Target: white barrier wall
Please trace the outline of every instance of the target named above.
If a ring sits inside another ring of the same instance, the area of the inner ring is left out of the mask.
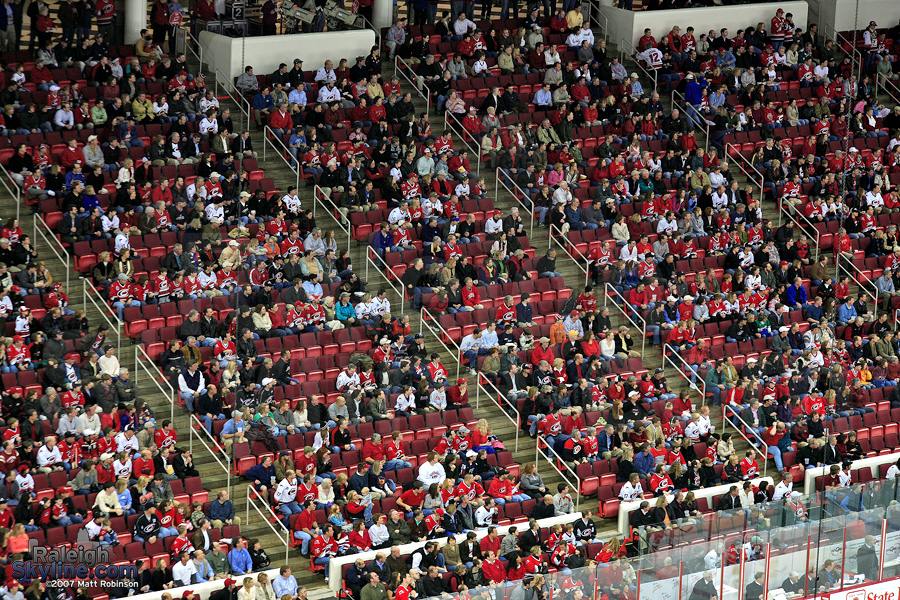
[[[342,567],[346,564],[352,564],[358,559],[362,559],[367,562],[374,560],[377,553],[382,552],[389,554],[389,550],[368,551],[342,557],[334,557],[329,563],[329,587],[335,591],[341,589],[342,579]],[[541,528],[547,528],[557,524],[564,524],[577,521],[582,515],[581,511],[566,515],[539,520],[538,523]],[[424,547],[427,542],[415,542],[399,546],[402,555],[408,555]],[[496,525],[498,534],[501,538],[507,534],[509,527],[515,526],[520,534],[528,527],[527,523],[520,523],[513,525]],[[487,536],[487,528],[476,529],[477,541]],[[465,542],[467,533],[455,535],[458,543]],[[447,538],[439,538],[430,541],[437,542],[441,548],[444,544]]]
[[[627,502],[621,502],[618,514],[618,531],[624,535],[629,531],[629,519],[630,515],[633,511],[638,510],[644,499]],[[731,486],[740,484],[726,484],[713,487],[694,490],[695,498],[698,500],[702,498],[710,499],[714,496],[719,496],[728,492]],[[775,484],[771,477],[764,477],[752,480],[753,486],[758,487],[761,481],[766,481],[771,487]],[[670,501],[674,498],[674,494],[666,495]],[[651,507],[654,505],[655,499],[649,501]],[[716,508],[711,506],[710,509]]]
[[[858,3],[854,0],[812,0],[810,4],[811,19],[816,18],[819,22],[832,27],[837,31],[848,31],[853,29],[856,17],[857,3],[859,8],[858,27],[860,31],[868,26],[869,21],[875,20],[879,28],[890,28],[898,24],[900,20],[900,4],[894,0],[862,0]],[[824,31],[821,25],[819,29],[820,35]]]
[[[219,579],[207,582],[193,584],[189,586],[179,588],[175,588],[170,591],[175,598],[181,598],[183,592],[189,590],[201,600],[208,600],[210,595],[224,587],[224,580]],[[149,593],[130,596],[128,600],[160,600],[161,592],[147,592]],[[277,568],[261,571],[267,574],[270,582],[279,576],[279,570],[281,565]],[[237,590],[243,585],[244,574],[240,576],[231,576],[236,582]],[[245,576],[251,576],[255,582],[260,572],[254,572]]]
[[[600,12],[608,19],[609,33],[609,42],[619,45],[621,40],[627,40],[635,47],[644,30],[649,27],[655,39],[660,40],[677,24],[683,33],[689,25],[695,27],[695,38],[713,28],[718,32],[723,27],[727,27],[732,38],[737,30],[751,26],[755,27],[759,22],[765,22],[767,29],[778,7],[793,14],[793,21],[796,26],[805,29],[807,24],[809,5],[804,1],[788,1],[775,4],[767,3],[718,7],[634,12],[607,6],[600,6]],[[879,3],[895,2],[897,12],[900,12],[900,4],[893,0],[865,0],[861,5],[871,1]],[[850,4],[851,0],[836,0]]]
[[[204,60],[209,62],[211,72],[219,71],[227,76],[236,77],[242,73],[245,65],[253,66],[255,74],[269,74],[275,72],[282,61],[290,66],[295,58],[302,58],[304,70],[316,70],[322,66],[325,60],[333,60],[335,68],[341,58],[347,58],[351,64],[355,64],[355,56],[367,56],[376,42],[375,31],[366,29],[322,33],[234,38],[204,31],[200,32],[199,41],[202,48]]]
[[[832,592],[829,596],[829,600],[869,600],[871,599],[888,600],[900,598],[900,579],[893,579],[847,590]]]
[[[870,469],[875,479],[881,479],[880,472],[880,466],[887,464],[895,464],[900,457],[900,452],[891,454],[857,460],[852,462],[852,470],[858,470],[866,468]],[[815,492],[815,478],[827,475],[830,471],[830,465],[811,469],[805,470],[804,488],[803,495],[809,495]]]

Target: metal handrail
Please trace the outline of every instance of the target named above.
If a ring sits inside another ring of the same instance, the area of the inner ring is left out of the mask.
[[[276,135],[273,129],[266,125],[263,132],[263,162],[267,157],[266,145],[271,145],[276,155],[280,157],[281,159],[291,171],[295,173],[295,185],[299,195],[300,185],[300,173],[299,162],[296,168],[292,166],[291,162],[284,154],[290,155],[289,149],[284,143],[282,139]],[[315,211],[315,204],[313,207],[314,217],[316,216]]]
[[[517,194],[516,191],[520,194],[522,198],[529,198],[530,202],[530,197],[516,182],[512,181],[512,178],[498,167],[496,171],[495,184],[495,191],[494,198],[499,200],[499,186],[503,186],[507,191],[512,199],[523,209],[529,214],[530,218],[529,239],[532,239],[534,234],[534,207],[533,202],[531,207],[527,206]],[[513,186],[511,189],[507,182]]]
[[[671,98],[672,107],[677,107],[684,112],[685,116],[695,127],[699,125],[703,129],[705,128],[705,144],[704,151],[708,153],[710,140],[710,122],[690,106],[699,121],[701,118],[704,124],[696,123],[692,117],[691,113],[688,109],[688,104],[685,97],[675,89],[672,89]],[[676,100],[676,97],[681,100]]]
[[[422,307],[420,317],[420,334],[423,326],[430,332],[451,356],[457,357],[457,372],[456,377],[459,378],[461,370],[461,359],[460,346],[455,343],[449,336],[448,332],[441,326],[438,319],[433,317],[426,307]],[[445,336],[454,349],[452,349],[444,341]],[[433,328],[430,323],[435,323]],[[443,338],[438,332],[443,333]],[[425,319],[426,315],[428,315],[429,319]]]
[[[608,17],[602,12],[600,3],[593,0],[588,0],[582,3],[583,11],[583,22],[591,26],[591,20],[595,23],[597,28],[601,30],[604,38],[608,37],[609,28],[608,27]]]
[[[137,385],[138,375],[141,369],[146,373],[150,380],[154,383],[161,394],[169,399],[170,403],[170,419],[174,423],[174,412],[176,393],[174,388],[146,353],[146,352],[141,345],[135,346],[135,385]]]
[[[401,316],[405,311],[405,291],[401,282],[399,288],[393,283],[381,269],[382,267],[394,274],[395,280],[400,283],[400,278],[396,274],[374,251],[371,246],[367,246],[365,254],[366,260],[365,280],[370,282],[369,275],[369,267],[370,265],[383,276],[385,280],[392,290],[399,295],[401,304],[400,311]],[[382,266],[374,261],[376,259],[382,262]],[[375,258],[372,257],[374,253]]]
[[[833,29],[834,37],[835,42],[840,46],[840,44],[845,44],[850,47],[851,51],[850,53],[854,66],[858,82],[861,78],[861,71],[863,67],[863,55],[859,48],[856,47],[856,34],[853,39],[848,39],[842,35],[835,29]],[[826,27],[831,27],[830,25],[826,25]]]
[[[198,432],[207,432],[203,424],[195,414],[190,414],[191,425],[190,430],[189,448],[193,453],[193,443],[195,437],[213,458],[218,465],[225,471],[227,478],[227,491],[232,495],[232,470],[228,464],[228,458],[224,451],[213,447],[205,440],[203,435]],[[220,459],[219,454],[222,454],[224,461]]]
[[[290,155],[289,148],[283,144],[283,140],[276,135],[273,129],[266,125],[264,129],[263,160],[266,161],[266,151],[267,145],[271,145],[276,154],[295,175],[297,193],[300,193],[300,172],[299,161],[297,167],[294,167],[285,155]],[[314,217],[317,217],[317,207],[320,201],[328,197],[323,192],[320,196],[321,188],[317,183],[314,188],[312,208]],[[347,234],[347,249],[350,250],[351,236],[349,224],[345,227],[329,209],[327,212],[342,231]],[[328,198],[330,204],[336,208],[336,205]]]
[[[553,459],[548,453],[543,451],[542,446],[548,449],[553,456],[556,456],[559,461],[564,464],[562,457],[558,457],[554,449],[549,446],[543,439],[542,435],[538,435],[536,439],[535,450],[535,462],[537,463],[539,457],[543,457],[547,462],[559,475],[562,480],[573,490],[576,497],[575,511],[578,512],[580,507],[580,481],[577,477],[574,472],[567,468],[566,470],[578,482],[574,484],[555,463]]]
[[[515,427],[516,434],[514,449],[517,453],[519,444],[519,434],[521,429],[522,417],[516,407],[506,402],[498,388],[488,379],[478,372],[478,384],[476,387],[476,399],[475,408],[478,409],[480,402],[480,392],[482,387],[485,387],[486,394],[489,400],[499,408],[504,416],[512,422]],[[515,419],[508,414],[507,410],[511,408],[516,414]],[[506,408],[501,404],[501,400],[506,404]]]
[[[14,199],[16,206],[16,219],[21,221],[21,204],[23,199],[27,198],[25,190],[20,188],[4,165],[0,162],[0,183],[9,195]]]
[[[121,352],[121,324],[118,317],[108,305],[101,294],[88,278],[83,278],[83,295],[85,299],[85,307],[87,307],[87,302],[91,303],[95,309],[101,316],[110,329],[116,331],[117,341],[116,348],[117,354]],[[95,298],[101,299],[99,303]],[[89,296],[89,291],[92,292]]]
[[[633,327],[641,332],[641,356],[645,356],[646,330],[646,322],[640,314],[635,311],[635,315],[643,324],[642,328],[631,318],[620,304],[614,301],[614,305],[626,320],[631,323]],[[617,297],[621,298],[623,302],[626,302],[625,298],[615,290],[609,282],[604,282],[604,307],[608,306],[610,291]]]
[[[875,95],[877,98],[879,86],[885,87],[885,91],[890,97],[893,102],[900,100],[900,87],[891,79],[880,77],[876,72],[875,83]]]
[[[382,45],[382,36],[380,30],[374,26],[370,20],[360,13],[356,13],[357,18],[362,18],[367,27],[373,31],[376,36],[376,41],[375,46],[381,49]]]
[[[744,427],[752,428],[742,419],[743,418],[732,409],[729,416],[725,416],[725,406],[724,401],[722,405],[723,429],[723,433],[728,424],[734,427],[737,432],[748,444],[752,448],[757,448],[757,442],[750,440],[744,432],[742,428],[737,426],[731,421],[731,417],[736,418]],[[763,468],[761,476],[766,478],[767,474],[768,461],[766,458],[766,454],[759,451],[758,452],[763,457]]]
[[[819,4],[818,0],[806,0],[809,6],[807,23],[815,23],[819,24],[821,20],[821,8]],[[824,26],[823,29],[824,32]]]
[[[70,282],[70,273],[69,254],[60,243],[55,234],[49,227],[43,218],[39,213],[34,216],[34,239],[40,236],[44,243],[52,252],[63,265],[66,279],[65,289],[68,293]]]
[[[252,106],[243,96],[229,77],[227,77],[219,70],[215,68],[215,79],[216,77],[215,94],[218,98],[219,85],[221,84],[223,90],[246,118],[247,122],[247,130],[250,126],[250,114]]]
[[[762,203],[764,194],[764,175],[742,154],[738,145],[729,143],[725,144],[725,155],[724,159],[729,161],[729,165],[734,164],[738,167],[749,181],[759,188],[759,202]],[[729,155],[729,148],[734,148],[736,152],[734,156],[735,160],[728,160]],[[779,213],[779,227],[781,224],[781,216]],[[756,173],[756,179],[751,173]]]
[[[854,280],[857,286],[866,291],[874,297],[874,301],[873,320],[878,318],[879,290],[872,280],[867,276],[851,261],[844,260],[842,265],[841,254],[839,251],[835,256],[836,266],[836,275],[839,276],[841,269]],[[848,269],[844,264],[849,264],[852,270]]]
[[[203,46],[200,44],[198,39],[191,33],[190,28],[182,26],[186,36],[185,41],[185,48],[197,59],[201,72],[203,68]],[[188,41],[191,41],[196,46],[197,50],[196,51]]]
[[[320,202],[327,203],[331,206],[325,211],[338,227],[347,237],[347,250],[350,251],[352,238],[350,225],[348,219],[346,227],[336,215],[339,214],[338,207],[332,198],[325,194],[322,188],[316,183],[313,191],[314,207],[314,217],[315,215],[315,206]]]
[[[705,405],[706,391],[706,385],[705,380],[702,380],[702,388],[698,387],[696,383],[690,380],[689,372],[693,372],[690,365],[681,354],[674,352],[670,355],[666,353],[664,348],[662,354],[663,360],[662,367],[664,377],[667,361],[675,368],[681,378],[686,379],[688,386],[694,389],[700,396],[701,405]],[[673,359],[675,356],[684,366],[679,366]],[[699,368],[697,375],[699,378]],[[684,372],[686,368],[688,372]]]
[[[587,286],[590,278],[590,270],[587,266],[587,259],[563,233],[551,224],[549,228],[550,232],[549,238],[551,248],[553,243],[557,244],[568,257],[572,260],[576,267],[584,273],[585,279],[584,285]],[[574,251],[583,262],[579,261],[570,251]],[[557,236],[552,235],[554,230],[558,232]],[[564,243],[560,238],[565,239]]]
[[[815,233],[815,262],[818,262],[819,258],[820,244],[822,232],[815,228],[814,224],[804,215],[798,211],[793,215],[782,206],[781,211],[783,211],[789,220],[799,227],[802,232],[806,233],[806,228],[797,217],[799,216],[802,220],[806,222],[808,228],[812,229]]]
[[[403,59],[398,55],[396,54],[394,64],[394,76],[402,76],[411,86],[415,91],[425,102],[426,107],[425,110],[426,117],[429,113],[430,107],[430,100],[431,92],[423,80],[423,85],[427,92],[427,95],[422,93],[419,89],[417,83],[414,78],[415,74],[411,66]],[[401,62],[404,67],[402,70],[400,67]],[[406,73],[412,74],[413,78],[412,78]]]
[[[273,533],[285,547],[285,562],[289,561],[290,545],[290,538],[291,534],[281,521],[282,515],[276,514],[268,502],[252,485],[247,485],[247,505],[246,509],[245,522],[249,525],[250,511],[251,505]],[[282,527],[276,528],[271,521],[273,517]],[[282,530],[287,533],[288,539],[282,538]],[[258,504],[262,504],[262,509]]]
[[[482,159],[481,148],[480,143],[476,143],[475,147],[466,140],[466,135],[461,122],[457,122],[459,129],[454,124],[455,118],[451,118],[451,114],[450,111],[445,111],[444,120],[445,129],[448,128],[464,143],[470,153],[477,157],[477,165],[475,170],[476,176],[480,176],[480,171]]]
[[[643,66],[638,58],[639,53],[631,41],[625,38],[621,38],[619,46],[620,54],[620,63],[624,65],[624,58],[627,54],[639,70],[644,73],[645,76],[653,82],[653,90],[655,91],[658,85],[658,74],[655,69],[651,72],[649,71]]]

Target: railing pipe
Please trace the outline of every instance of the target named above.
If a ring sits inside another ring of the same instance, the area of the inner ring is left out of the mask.
[[[614,301],[614,305],[628,322],[641,333],[641,356],[645,356],[646,328],[646,322],[641,315],[635,311],[634,314],[641,323],[643,323],[643,327],[639,326],[635,320],[630,317],[624,307],[618,302]],[[608,282],[604,282],[604,306],[608,306],[608,302],[610,297],[610,290],[616,298],[621,298],[623,302],[627,302],[624,297],[615,290]]]
[[[499,187],[502,186],[509,193],[511,198],[524,210],[529,214],[530,221],[529,230],[529,239],[533,239],[534,233],[534,224],[535,222],[533,202],[530,207],[524,203],[523,199],[528,197],[530,203],[530,197],[518,184],[513,181],[509,175],[505,173],[498,167],[495,174],[495,192],[494,196],[495,200],[499,198]]]
[[[430,91],[424,81],[422,85],[427,92],[423,94],[419,88],[416,79],[416,75],[412,68],[404,59],[397,55],[394,62],[394,75],[401,77],[406,80],[415,91],[425,102],[426,107],[425,111],[426,117],[429,113],[430,109]]]
[[[18,185],[4,165],[0,163],[0,183],[9,195],[14,199],[16,207],[16,219],[21,222],[21,205],[23,201],[27,200],[27,192]]]
[[[193,444],[195,438],[204,447],[226,474],[227,480],[227,490],[230,496],[233,492],[232,485],[232,470],[229,466],[228,459],[223,450],[218,450],[208,443],[200,432],[207,433],[203,424],[195,414],[190,414],[190,431],[189,448],[193,453]],[[220,459],[220,453],[224,459]]]
[[[168,398],[170,403],[170,419],[174,424],[174,411],[177,394],[174,388],[168,380],[164,378],[161,372],[146,353],[142,346],[138,345],[135,348],[135,383],[137,383],[138,373],[143,370],[162,395]]]
[[[346,234],[347,242],[347,251],[349,252],[351,248],[351,228],[349,223],[349,219],[345,218],[332,198],[325,194],[323,189],[316,183],[313,190],[314,203],[317,204],[320,202],[328,204],[325,211],[342,232]],[[347,225],[345,226],[342,219],[347,221]],[[340,219],[337,215],[341,215]]]
[[[402,283],[393,270],[374,251],[371,246],[367,246],[365,254],[366,260],[366,281],[369,281],[369,264],[378,272],[382,275],[387,283],[391,288],[400,298],[401,305],[399,314],[404,314],[405,308],[405,291]],[[396,281],[399,283],[399,287],[392,282],[390,278],[382,271],[382,268],[393,274]],[[382,263],[380,266],[376,260]]]
[[[260,495],[252,485],[247,485],[247,502],[245,520],[249,525],[250,511],[251,506],[262,519],[274,535],[276,535],[280,543],[284,545],[285,551],[285,563],[289,561],[290,547],[290,539],[291,533],[284,525],[281,521],[281,515],[276,514],[267,500]],[[272,522],[273,517],[282,527],[276,528]],[[287,535],[287,539],[282,535],[283,531]]]
[[[590,279],[590,269],[587,265],[587,257],[578,250],[576,246],[569,241],[554,225],[549,226],[550,234],[549,239],[551,248],[555,244],[559,246],[565,254],[571,258],[577,268],[584,273],[584,285],[587,286]],[[554,229],[558,235],[553,235]]]
[[[423,307],[421,314],[421,323],[438,341],[450,355],[456,357],[457,368],[456,377],[459,378],[461,370],[461,361],[462,359],[459,346],[452,340],[436,318],[431,317],[430,313]],[[444,336],[449,342],[452,348],[445,343]],[[435,323],[433,328],[430,323]],[[428,315],[428,319],[424,318]]]
[[[71,272],[69,260],[69,254],[59,242],[55,235],[39,213],[34,216],[34,239],[37,240],[38,236],[42,239],[45,244],[62,264],[66,279],[66,290],[68,293],[70,282],[70,276]]]
[[[88,278],[83,278],[83,294],[86,309],[88,301],[93,306],[110,329],[116,331],[117,343],[116,347],[117,355],[121,353],[121,324],[118,317],[106,303],[103,297],[93,284]]]
[[[462,126],[462,122],[456,122],[456,118],[452,118],[450,111],[445,111],[444,120],[445,129],[449,128],[465,145],[467,149],[477,160],[477,165],[475,168],[476,177],[480,175],[481,162],[481,144],[474,140],[475,146],[466,139],[468,135]]]
[[[475,409],[479,408],[481,388],[484,387],[488,399],[493,402],[514,425],[516,433],[514,449],[517,453],[519,444],[519,433],[521,429],[522,421],[522,416],[515,406],[510,405],[502,395],[502,394],[491,381],[479,373],[478,376],[478,384],[476,394],[476,400]],[[508,414],[507,410],[511,409],[516,415],[515,419]]]

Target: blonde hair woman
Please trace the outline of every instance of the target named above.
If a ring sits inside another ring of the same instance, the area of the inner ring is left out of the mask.
[[[120,189],[123,184],[131,183],[135,183],[134,172],[134,164],[132,158],[125,158],[120,169],[119,170],[115,182],[116,189]]]
[[[277,600],[275,594],[273,587],[266,573],[259,573],[257,579],[257,583],[255,587],[257,591],[257,600]]]
[[[257,592],[256,585],[252,577],[245,577],[243,580],[243,585],[238,591],[237,596],[238,600],[257,600]]]
[[[345,506],[347,502],[347,498],[343,495],[339,495],[339,491],[347,486],[348,482],[348,477],[346,473],[339,473],[334,482],[333,488],[336,490],[335,495],[335,503],[340,505]]]
[[[231,360],[225,367],[222,372],[221,379],[222,377],[222,383],[230,390],[236,390],[240,384],[240,375],[238,370],[237,361]]]
[[[441,272],[441,282],[444,287],[449,287],[449,281],[455,278],[455,271],[457,262],[457,258],[452,257],[447,260],[444,267]]]

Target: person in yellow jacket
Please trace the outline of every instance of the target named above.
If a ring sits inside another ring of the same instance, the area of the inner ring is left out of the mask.
[[[154,121],[154,116],[153,105],[144,92],[139,92],[137,96],[132,102],[132,113],[136,122],[145,124]]]

